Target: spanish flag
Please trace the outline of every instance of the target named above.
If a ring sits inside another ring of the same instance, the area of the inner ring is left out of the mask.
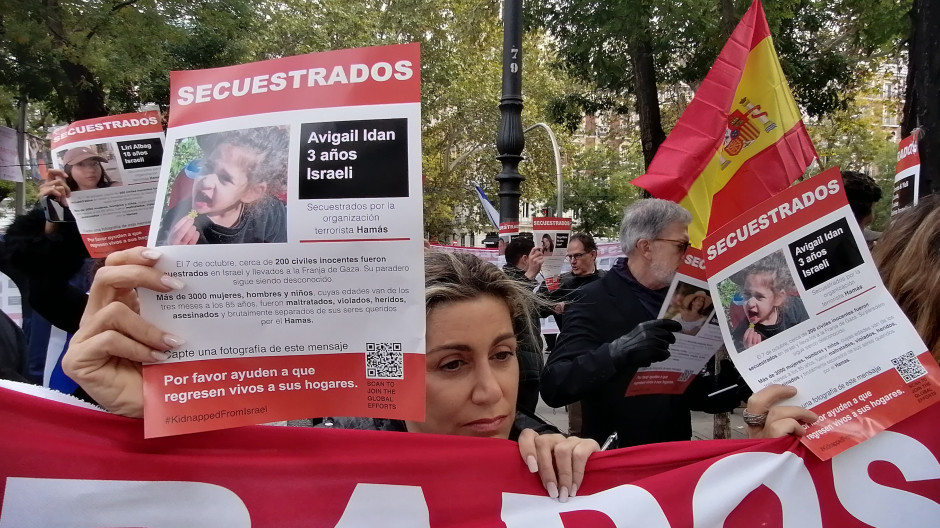
[[[659,148],[646,173],[632,181],[656,197],[680,203],[693,214],[693,222],[689,229],[691,241],[698,248],[708,232],[720,227],[754,205],[785,189],[802,175],[817,154],[802,121],[801,115],[784,78],[760,1],[755,0],[735,29],[689,105],[665,141]]]

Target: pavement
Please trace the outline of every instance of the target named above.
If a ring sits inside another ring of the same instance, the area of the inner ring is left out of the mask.
[[[536,410],[536,414],[563,432],[568,433],[568,413],[566,407],[551,408],[540,399]],[[693,440],[713,439],[714,415],[701,412],[692,412],[692,418]],[[742,416],[742,408],[737,408],[730,416],[731,439],[742,439],[747,438],[747,433]]]

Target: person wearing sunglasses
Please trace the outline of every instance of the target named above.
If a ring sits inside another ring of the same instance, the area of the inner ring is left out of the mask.
[[[692,431],[690,409],[720,412],[731,410],[739,404],[743,395],[737,390],[727,390],[713,397],[707,395],[738,383],[737,371],[722,365],[721,376],[697,376],[684,395],[657,394],[625,397],[625,391],[637,369],[669,358],[668,348],[682,327],[677,321],[656,318],[689,243],[688,226],[692,219],[690,213],[675,203],[658,199],[644,199],[630,205],[625,211],[620,230],[620,241],[626,258],[619,259],[606,275],[580,289],[578,302],[564,308],[564,322],[558,340],[541,375],[541,397],[549,406],[558,407],[581,400],[583,413],[582,436],[602,443],[616,431],[620,447],[667,441],[690,440]]]

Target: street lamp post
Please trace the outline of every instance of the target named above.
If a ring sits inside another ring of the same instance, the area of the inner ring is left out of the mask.
[[[557,197],[555,213],[558,216],[562,216],[564,212],[563,205],[563,193],[564,191],[560,150],[555,134],[547,124],[540,122],[525,129],[524,132],[526,133],[538,127],[543,128],[549,136],[553,149],[556,171],[556,187]]]
[[[500,223],[518,222],[519,218],[520,187],[525,178],[518,172],[518,166],[523,159],[524,137],[521,114],[523,106],[521,91],[522,53],[521,41],[522,37],[522,0],[504,0],[503,5],[504,38],[503,49],[502,92],[500,103],[501,120],[498,128],[496,145],[498,153],[497,158],[502,164],[502,172],[495,178],[499,182],[500,214]]]

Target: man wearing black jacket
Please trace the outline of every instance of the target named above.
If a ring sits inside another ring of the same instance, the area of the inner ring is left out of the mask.
[[[656,319],[674,275],[689,244],[688,226],[692,216],[678,204],[658,199],[645,199],[632,204],[625,212],[620,231],[621,243],[627,258],[619,260],[606,276],[580,289],[579,302],[565,309],[564,328],[541,376],[541,395],[546,404],[557,407],[581,400],[583,408],[582,436],[592,438],[602,443],[614,432],[618,433],[620,447],[668,441],[691,439],[691,408],[719,412],[730,410],[739,403],[739,395],[732,391],[722,392],[720,402],[706,396],[715,389],[715,376],[698,376],[684,395],[648,395],[625,397],[627,387],[637,369],[668,358],[668,349],[681,327],[676,321]]]
[[[519,340],[518,351],[520,366],[520,382],[517,400],[517,408],[534,413],[538,402],[540,373],[544,365],[540,327],[537,307],[533,307],[530,332]],[[537,285],[536,277],[540,271],[544,257],[531,238],[519,236],[506,246],[505,255],[507,263],[502,269],[511,278],[523,284],[530,290],[534,290]]]

